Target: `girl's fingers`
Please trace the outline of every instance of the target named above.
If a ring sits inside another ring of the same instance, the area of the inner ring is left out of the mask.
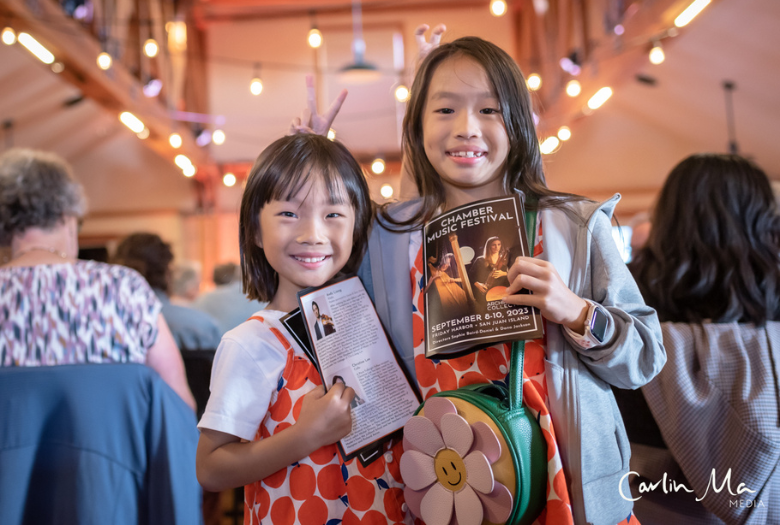
[[[324,130],[324,134],[330,129],[331,125],[342,106],[348,93],[346,89],[343,89],[336,98],[326,112],[322,117],[325,121]]]
[[[513,280],[510,283],[505,292],[505,297],[519,294],[520,290],[527,289],[535,293],[539,293],[543,291],[547,288],[547,282],[537,277],[527,274],[521,274]]]
[[[443,34],[446,30],[446,26],[443,24],[439,24],[435,26],[431,34],[430,43],[433,47],[437,47],[440,43]]]
[[[420,47],[426,44],[425,35],[424,37],[425,32],[429,29],[429,25],[426,24],[422,24],[416,27],[414,34],[418,47]]]
[[[317,115],[317,110],[316,93],[314,83],[314,79],[312,75],[306,75],[307,101],[307,106],[311,115]]]

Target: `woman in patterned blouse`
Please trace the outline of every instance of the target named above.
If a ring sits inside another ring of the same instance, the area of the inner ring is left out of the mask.
[[[130,362],[144,363],[152,368],[194,409],[195,403],[187,383],[182,359],[165,321],[160,314],[161,304],[145,280],[135,271],[119,266],[78,259],[78,226],[86,208],[82,186],[75,180],[66,162],[54,154],[24,149],[12,149],[0,156],[0,246],[6,247],[7,256],[0,267],[0,366],[35,366],[81,363]]]

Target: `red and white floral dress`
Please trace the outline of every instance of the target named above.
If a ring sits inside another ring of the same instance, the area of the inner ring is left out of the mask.
[[[384,525],[398,523],[411,523],[404,502],[399,464],[402,448],[401,442],[385,446],[385,454],[364,468],[356,458],[342,463],[335,444],[323,447],[311,455],[266,478],[245,487],[244,524],[305,525]],[[259,315],[249,321],[265,324],[263,331],[287,352],[287,360],[265,416],[256,433],[255,440],[266,438],[291,426],[299,416],[304,395],[322,383],[313,365],[298,346],[291,343],[279,328]]]

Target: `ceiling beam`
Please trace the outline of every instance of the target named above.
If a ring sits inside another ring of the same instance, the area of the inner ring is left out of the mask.
[[[85,96],[94,100],[102,107],[118,117],[121,112],[129,111],[139,118],[150,131],[150,136],[144,141],[145,145],[171,161],[179,154],[186,155],[198,169],[197,178],[209,177],[213,169],[213,163],[206,151],[197,146],[193,137],[187,133],[182,134],[183,146],[174,150],[168,143],[168,136],[176,129],[175,122],[170,117],[167,108],[158,100],[144,97],[140,82],[116,59],[110,70],[104,71],[96,65],[96,57],[101,51],[99,43],[76,21],[68,17],[57,3],[47,0],[28,2],[21,0],[3,0],[0,12],[4,11],[13,17],[15,29],[28,32],[51,52],[65,67],[61,74],[62,78],[77,87]]]
[[[588,115],[587,100],[603,87],[617,87],[634,79],[636,74],[648,63],[649,44],[652,37],[661,33],[672,27],[674,18],[690,4],[690,0],[657,0],[635,4],[639,9],[629,8],[623,21],[624,32],[622,36],[608,34],[603,30],[600,40],[588,39],[590,45],[581,74],[577,77],[583,89],[578,97],[568,97],[562,88],[567,77],[555,73],[542,85],[544,105],[538,130],[541,136],[552,134],[562,125],[569,125]],[[555,49],[557,55],[550,57],[548,71],[552,68],[557,68],[556,73],[561,71],[556,62],[571,50]],[[582,12],[583,18],[599,14]],[[559,44],[566,40],[559,37]]]

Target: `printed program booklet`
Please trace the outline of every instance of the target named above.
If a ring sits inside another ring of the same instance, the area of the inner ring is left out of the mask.
[[[497,342],[539,338],[543,332],[541,317],[537,308],[505,304],[501,300],[509,284],[507,272],[517,256],[529,256],[523,203],[518,194],[478,201],[448,211],[431,220],[424,228],[423,249],[424,279],[423,283],[426,357],[446,358],[459,356]],[[531,293],[525,289],[520,293]]]
[[[315,288],[309,288],[298,293],[299,309],[284,317],[283,322],[307,353],[319,371],[326,391],[338,381],[355,390],[356,395],[351,405],[352,415],[352,431],[338,442],[345,461],[357,455],[362,463],[367,464],[383,453],[380,446],[399,431],[420,405],[421,400],[398,359],[365,288],[357,276],[352,276]]]

